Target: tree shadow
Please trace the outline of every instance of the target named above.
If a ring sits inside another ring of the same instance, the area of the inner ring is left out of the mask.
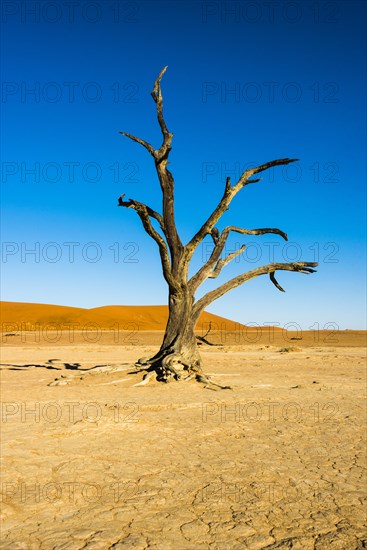
[[[36,363],[19,364],[7,363],[0,363],[0,367],[10,367],[6,370],[15,370],[13,371],[23,370],[32,367],[40,368],[44,368],[50,370],[72,370],[76,371],[83,372],[89,371],[98,367],[105,367],[109,365],[97,365],[87,368],[80,368],[81,364],[79,363],[75,363],[63,362],[58,359],[48,359],[44,364]],[[56,361],[59,365],[57,366],[53,365]]]

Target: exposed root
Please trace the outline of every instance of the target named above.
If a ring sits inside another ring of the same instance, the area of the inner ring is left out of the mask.
[[[168,383],[173,380],[188,382],[194,379],[198,382],[204,384],[206,388],[213,386],[222,389],[232,389],[231,386],[223,385],[212,381],[210,377],[206,376],[201,369],[201,361],[197,359],[189,362],[184,358],[182,354],[174,351],[165,350],[151,358],[141,358],[135,364],[139,371],[147,371],[141,382],[133,386],[139,386],[146,385],[155,374],[157,381]]]
[[[208,387],[210,385],[218,387],[222,389],[232,389],[232,387],[227,385],[222,385],[212,381],[209,377],[203,374],[197,374],[196,376],[196,380],[201,383],[205,384],[205,387]]]
[[[147,358],[143,357],[143,358],[138,359],[135,364],[138,367],[147,366],[145,365],[150,365],[150,362],[149,358]]]
[[[187,382],[191,380],[197,376],[196,374],[190,374],[184,378],[183,379],[184,382]]]
[[[149,372],[145,374],[141,382],[138,383],[133,385],[133,387],[142,386],[147,384],[154,374],[154,372]]]
[[[64,363],[55,359],[49,360],[44,364],[28,364],[24,365],[12,364],[0,364],[3,366],[8,366],[16,370],[26,367],[37,367],[50,368],[50,364],[58,362],[67,369],[76,370],[75,375],[67,376],[63,374],[47,384],[51,386],[67,385],[77,378],[81,380],[88,376],[92,375],[116,373],[122,371],[129,371],[125,374],[133,374],[144,373],[141,381],[133,385],[133,387],[144,386],[155,376],[157,381],[168,383],[173,380],[178,381],[189,382],[194,379],[198,382],[204,384],[206,388],[212,386],[224,389],[232,389],[230,386],[222,385],[212,381],[211,377],[204,374],[201,368],[201,361],[199,356],[194,354],[190,361],[181,353],[165,350],[152,358],[141,358],[135,364],[136,371],[129,369],[128,363],[95,365],[91,367],[81,368],[79,363]],[[122,378],[122,379],[106,382],[101,385],[107,385],[119,383],[128,380],[128,378]],[[57,366],[52,368],[60,370]]]

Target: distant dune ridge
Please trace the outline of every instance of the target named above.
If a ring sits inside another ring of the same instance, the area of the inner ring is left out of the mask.
[[[156,330],[160,331],[165,329],[168,316],[168,307],[163,305],[151,306],[126,306],[118,305],[106,306],[88,309],[65,306],[32,303],[12,302],[2,301],[0,305],[1,331],[32,330],[38,327],[46,327],[50,330],[67,330],[72,324],[76,330],[95,324],[97,329],[110,329],[129,330],[133,327],[138,330],[149,331]],[[210,323],[212,323],[212,330],[231,331],[237,330],[244,325],[210,313],[202,312],[197,325],[197,330],[204,331],[208,329]]]

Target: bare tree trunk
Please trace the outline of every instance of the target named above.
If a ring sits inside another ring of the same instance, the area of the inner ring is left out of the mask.
[[[176,292],[170,292],[169,301],[169,315],[161,350],[171,349],[182,355],[182,361],[188,365],[192,365],[197,360],[198,356],[195,333],[194,331],[197,318],[193,316],[193,310],[194,298],[186,288],[182,293]]]
[[[170,289],[169,294],[169,314],[162,344],[157,354],[152,358],[139,360],[138,364],[149,365],[151,370],[155,370],[158,374],[158,379],[163,380],[168,382],[171,378],[178,379],[188,377],[192,374],[200,374],[202,362],[197,345],[197,340],[195,334],[195,326],[197,322],[198,316],[193,310],[194,302],[194,297],[185,284],[180,290],[174,289]]]

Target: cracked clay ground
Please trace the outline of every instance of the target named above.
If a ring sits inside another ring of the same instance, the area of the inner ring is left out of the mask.
[[[291,348],[282,353],[280,345],[230,345],[219,348],[202,348],[205,370],[217,380],[233,386],[232,390],[211,390],[196,382],[161,384],[151,381],[145,386],[135,387],[142,374],[129,375],[129,363],[156,350],[152,342],[135,345],[90,344],[81,341],[71,344],[43,344],[11,343],[3,347],[2,362],[8,364],[2,370],[2,550],[79,550],[138,549],[165,550],[316,549],[352,550],[366,547],[365,354],[362,347],[314,346]],[[80,362],[79,369],[52,368],[18,366],[28,363],[43,364],[53,356],[70,363]],[[115,371],[87,373],[80,370],[97,364],[107,364],[118,367]]]

